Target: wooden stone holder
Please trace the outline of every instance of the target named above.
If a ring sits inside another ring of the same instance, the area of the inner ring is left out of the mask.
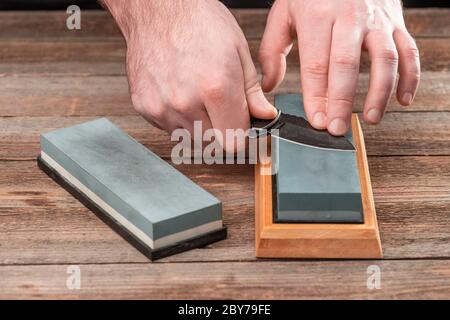
[[[255,225],[256,256],[264,258],[316,258],[339,259],[373,259],[382,258],[382,251],[370,178],[363,135],[357,115],[353,114],[352,119],[352,130],[356,151],[362,197],[364,220],[364,224],[282,223],[274,223],[272,211],[272,176],[268,174],[261,174],[262,170],[269,173],[271,166],[270,157],[264,161],[259,161],[255,168]]]

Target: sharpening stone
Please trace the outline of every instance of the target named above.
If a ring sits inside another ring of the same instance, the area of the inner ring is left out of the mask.
[[[337,150],[308,146],[272,136],[272,161],[278,170],[273,179],[273,206],[274,222],[279,223],[364,223],[360,184],[355,150]],[[303,107],[302,96],[297,94],[285,94],[275,96],[275,105],[282,113],[289,114],[306,118]],[[344,136],[353,143],[351,130]]]
[[[201,246],[226,238],[226,228],[222,225],[221,202],[132,138],[126,134],[105,118],[96,120],[46,133],[41,135],[41,153],[38,159],[39,166],[56,181],[69,191],[116,231],[150,259],[153,260]]]

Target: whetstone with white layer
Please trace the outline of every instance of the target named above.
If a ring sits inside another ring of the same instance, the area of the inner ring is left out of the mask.
[[[41,153],[38,159],[38,164],[45,172],[77,198],[117,232],[151,260],[153,260],[208,244],[226,238],[226,228],[223,227],[220,201],[118,128],[105,118],[96,120],[66,128],[60,129],[41,135]]]

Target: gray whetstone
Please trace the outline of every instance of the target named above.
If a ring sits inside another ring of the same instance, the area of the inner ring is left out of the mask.
[[[274,221],[279,223],[286,222],[323,223],[363,223],[363,216],[360,185],[355,151],[345,151],[316,148],[291,142],[272,136],[272,147],[273,163],[279,169],[273,180],[274,184]],[[285,113],[305,117],[302,98],[299,94],[289,94],[285,95],[276,95],[275,100],[276,107]],[[346,134],[346,138],[353,142],[351,132]]]
[[[71,127],[57,130],[41,135],[41,146],[42,150],[72,175],[133,224],[154,240],[167,236],[211,222],[221,220],[221,202],[146,148],[127,135],[105,118],[96,120]]]

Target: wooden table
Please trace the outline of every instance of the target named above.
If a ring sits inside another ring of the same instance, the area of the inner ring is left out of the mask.
[[[223,201],[224,222],[229,226],[229,239],[216,244],[151,263],[36,167],[35,158],[39,151],[39,133],[70,125],[105,115],[142,143],[165,159],[169,159],[172,144],[168,135],[150,126],[133,111],[128,92],[124,61],[125,46],[111,18],[104,12],[82,12],[82,31],[68,31],[65,26],[66,12],[0,12],[0,298],[339,298],[450,298],[450,10],[407,10],[406,19],[422,53],[423,80],[414,105],[409,108],[402,107],[393,99],[382,124],[377,126],[363,125],[385,259],[378,261],[307,261],[255,260],[254,253],[253,171],[251,165],[219,166],[195,165],[178,167],[182,172]],[[257,52],[267,13],[263,10],[233,11],[246,34],[253,54]],[[277,92],[294,92],[299,88],[298,61],[295,49],[289,60],[289,69],[285,80]],[[81,271],[81,290],[70,290],[66,285],[69,265],[79,266]],[[367,268],[372,265],[381,267],[381,289],[367,289]],[[362,73],[355,110],[360,112],[368,81],[367,73]],[[362,71],[367,72],[367,58],[363,58]]]

